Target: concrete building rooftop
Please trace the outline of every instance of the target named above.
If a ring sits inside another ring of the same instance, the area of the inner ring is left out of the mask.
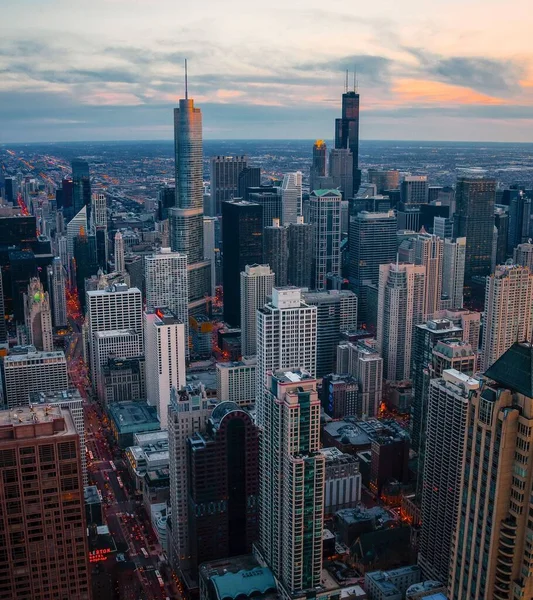
[[[30,404],[50,404],[70,401],[73,400],[84,401],[78,389],[74,388],[62,391],[50,392],[34,391],[29,393],[29,398]]]
[[[108,409],[109,415],[120,434],[139,432],[143,426],[145,431],[150,430],[155,430],[160,428],[159,420],[157,416],[157,408],[141,401],[126,401],[122,402],[116,402],[111,404]]]
[[[274,372],[273,375],[274,378],[281,383],[296,383],[302,381],[309,380],[313,380],[314,378],[308,371],[301,369],[296,369],[294,370],[288,370],[286,371],[282,370]]]
[[[73,434],[77,433],[70,411],[62,408],[58,405],[47,406],[41,405],[35,406],[21,406],[7,410],[0,411],[0,444],[4,441],[16,439],[23,439],[50,436]],[[24,430],[24,434],[19,433],[15,430]],[[27,427],[33,427],[33,431]]]
[[[25,362],[29,360],[57,359],[65,358],[65,355],[63,351],[42,352],[40,351],[30,351],[30,352],[18,354],[11,354],[4,358],[4,363],[10,363]]]

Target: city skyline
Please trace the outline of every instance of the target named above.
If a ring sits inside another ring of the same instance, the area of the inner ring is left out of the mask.
[[[241,0],[232,0],[230,10],[211,1],[189,8],[185,17],[173,3],[162,0],[155,12],[151,3],[138,1],[128,13],[122,0],[98,0],[80,10],[59,0],[41,11],[36,0],[20,3],[8,2],[3,14],[10,26],[0,41],[0,142],[150,139],[171,139],[173,125],[167,113],[183,95],[183,58],[190,58],[189,94],[204,111],[206,139],[331,138],[344,86],[344,71],[356,69],[361,102],[361,139],[500,141],[528,141],[533,130],[533,76],[527,34],[532,23],[526,0],[515,1],[512,13],[496,0],[490,12],[476,0],[460,4],[461,20],[457,19],[458,2],[435,7],[429,18],[420,0],[408,0],[396,14],[382,2],[350,12],[338,0],[325,9],[316,1],[284,5],[276,1],[266,7],[242,5]],[[320,44],[325,31],[335,31],[335,40]],[[494,45],[496,30],[499,42]]]

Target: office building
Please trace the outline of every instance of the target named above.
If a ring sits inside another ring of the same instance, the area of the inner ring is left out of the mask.
[[[483,334],[482,363],[483,370],[488,369],[513,343],[531,340],[532,328],[533,276],[527,267],[516,266],[511,263],[498,266],[495,273],[488,278],[485,293],[485,326]]]
[[[216,385],[217,393],[217,400],[220,402],[233,402],[240,406],[245,406],[256,403],[256,380],[257,376],[256,371],[257,361],[256,357],[243,357],[241,361],[218,363],[216,365],[216,373],[217,381]]]
[[[457,180],[456,193],[456,214],[454,219],[455,235],[459,237],[466,237],[465,274],[465,278],[468,283],[476,276],[485,276],[490,275],[493,232],[494,224],[494,209],[496,190],[496,181],[492,179],[461,177]]]
[[[340,243],[341,239],[340,220],[341,204],[342,196],[338,190],[315,190],[310,194],[309,205],[309,220],[315,227],[314,250],[314,267],[313,288],[321,290],[326,288],[326,274],[340,275]]]
[[[185,325],[185,339],[188,340],[188,272],[187,257],[184,253],[172,252],[170,248],[161,248],[158,253],[150,255],[144,257],[144,268],[146,292],[146,309],[152,311],[159,307],[166,307]],[[186,344],[187,353],[188,357],[188,344]]]
[[[429,234],[419,234],[415,239],[415,264],[424,266],[426,274],[425,280],[426,286],[424,296],[424,320],[430,319],[440,308],[442,284],[443,254],[444,241],[436,236]]]
[[[5,343],[8,341],[7,336],[6,315],[4,295],[4,291],[3,276],[2,270],[0,267],[0,343]]]
[[[30,393],[29,400],[29,404],[34,407],[41,406],[59,407],[63,409],[69,410],[76,430],[79,436],[80,454],[82,469],[83,485],[88,486],[88,480],[86,460],[85,431],[85,423],[83,407],[84,400],[80,393],[77,389],[74,388],[65,390],[45,393],[40,391]]]
[[[445,217],[435,216],[433,220],[433,234],[443,239],[453,238],[453,218],[449,218]]]
[[[124,242],[122,234],[120,231],[117,231],[114,238],[114,267],[115,272],[121,273],[125,273],[125,257]]]
[[[72,208],[71,217],[79,213],[82,208],[86,206],[88,220],[90,221],[91,203],[91,189],[89,165],[86,161],[78,158],[72,160]]]
[[[412,565],[388,571],[374,571],[365,574],[365,589],[370,600],[403,600],[407,590],[410,586],[421,582],[421,569],[416,565]]]
[[[214,298],[216,291],[216,286],[217,282],[216,275],[217,261],[218,249],[216,239],[216,230],[218,219],[214,217],[204,217],[203,221],[204,227],[204,259],[210,263],[211,267],[211,277],[210,296]]]
[[[312,374],[316,371],[317,308],[306,304],[303,300],[301,290],[293,287],[272,289],[272,298],[257,313],[257,390],[258,398],[262,393],[262,387],[266,380],[267,372],[294,368],[293,365],[300,365],[304,369]]]
[[[246,265],[252,265],[261,264],[263,255],[262,209],[260,205],[240,200],[224,202],[222,206],[223,234],[223,254],[224,312],[224,319],[230,326],[239,326],[241,317],[240,302],[240,275],[245,269]]]
[[[322,386],[320,396],[323,409],[327,415],[334,419],[339,419],[351,415],[361,414],[358,395],[358,387],[357,380],[349,374],[340,375],[332,373],[322,378]]]
[[[395,238],[397,227],[397,220],[394,211],[379,213],[362,211],[350,218],[349,241],[349,272],[350,282],[355,292],[360,294],[365,283],[377,284],[379,280],[379,265],[393,262],[396,257],[398,244]]]
[[[288,228],[288,253],[289,257],[287,271],[287,276],[288,284],[297,287],[311,287],[313,274],[314,246],[315,226],[310,223],[304,223],[303,217],[299,217],[296,224],[291,223]]]
[[[259,471],[258,466],[259,430],[248,412],[233,402],[223,402],[216,406],[209,417],[205,431],[194,433],[188,440],[188,453],[189,483],[188,488],[189,518],[188,525],[191,542],[191,565],[193,569],[207,561],[252,553],[252,544],[257,541],[259,525]]]
[[[384,361],[384,379],[394,381],[401,381],[410,378],[412,339],[414,327],[423,321],[425,282],[425,267],[421,265],[391,263],[380,266],[378,302],[377,347]]]
[[[400,185],[400,195],[402,204],[407,205],[420,205],[428,203],[428,183],[427,176],[412,176],[405,176]]]
[[[326,461],[325,466],[325,485],[324,514],[328,515],[332,515],[339,510],[346,508],[354,508],[360,503],[361,495],[362,481],[361,474],[359,470],[359,460],[354,456],[348,454],[344,454],[335,447],[323,448],[319,451],[325,456]]]
[[[386,194],[390,190],[399,189],[399,171],[395,170],[390,170],[368,169],[368,178],[370,183],[375,185],[377,194]]]
[[[158,192],[158,200],[157,221],[166,221],[169,217],[169,210],[175,206],[176,198],[176,191],[174,186],[165,185],[165,187],[161,188]]]
[[[90,600],[88,554],[79,435],[69,411],[58,407],[38,406],[27,406],[14,412],[10,410],[0,412],[0,468],[3,484],[0,488],[0,504],[9,508],[3,515],[2,531],[6,534],[2,546],[4,557],[0,564],[0,595],[4,598],[18,598],[22,600],[46,600],[51,597]],[[44,543],[52,550],[42,551]],[[20,470],[15,465],[24,465]]]
[[[206,313],[210,304],[209,292],[211,285],[210,262],[204,259],[203,234],[203,176],[202,119],[201,110],[194,106],[194,100],[187,98],[179,100],[179,107],[174,109],[176,205],[169,210],[170,237],[172,251],[187,254],[189,275],[188,279],[189,289],[189,313]]]
[[[184,322],[168,309],[164,308],[157,308],[152,312],[144,312],[144,321],[146,385],[147,399],[149,404],[156,406],[162,429],[167,429],[168,408],[172,388],[181,389],[186,383],[186,369],[185,365],[186,351],[185,328]]]
[[[507,207],[496,206],[494,214],[494,224],[496,232],[496,242],[492,257],[494,267],[498,264],[502,264],[506,261],[507,257],[509,221],[509,215]]]
[[[99,267],[97,260],[96,243],[96,239],[94,235],[87,235],[87,232],[80,228],[79,234],[74,239],[74,259],[76,279],[76,285],[78,292],[82,313],[85,309],[85,281],[98,273]]]
[[[533,244],[529,242],[519,244],[513,251],[513,260],[514,264],[525,267],[529,268],[530,271],[533,272]]]
[[[337,347],[341,337],[341,332],[357,329],[357,296],[349,290],[329,290],[320,292],[302,292],[302,299],[308,306],[317,306],[317,327],[316,350],[317,354],[316,377],[322,377],[335,371]]]
[[[447,301],[451,309],[461,309],[463,306],[463,298],[465,267],[466,247],[466,238],[458,238],[454,239],[444,239],[442,258],[442,284],[441,297],[443,302]]]
[[[416,325],[413,331],[411,367],[411,377],[413,384],[413,401],[411,423],[411,431],[412,447],[418,452],[423,452],[424,442],[424,432],[426,427],[427,411],[427,372],[432,363],[433,351],[438,341],[455,339],[461,341],[463,332],[461,328],[446,318],[432,319]]]
[[[527,243],[530,237],[531,225],[530,221],[531,215],[531,198],[529,194],[523,190],[512,190],[516,192],[510,199],[509,208],[509,223],[507,243],[507,251],[510,255],[519,244]]]
[[[241,319],[240,323],[241,329],[241,351],[243,356],[256,355],[257,339],[257,310],[263,307],[267,300],[267,296],[271,296],[274,285],[275,275],[268,265],[246,265],[244,270],[240,275],[240,291]]]
[[[264,228],[271,225],[275,219],[281,222],[283,210],[282,200],[283,196],[280,192],[280,188],[271,188],[264,190],[261,188],[257,188],[252,191],[252,188],[248,188],[248,192],[247,197],[249,202],[260,205],[262,208],[262,227]]]
[[[247,188],[257,188],[261,186],[261,167],[253,167],[247,166],[240,171],[238,178],[237,192],[236,197],[242,198],[248,201],[248,195]]]
[[[358,386],[358,393],[357,410],[353,415],[359,417],[374,417],[378,415],[383,396],[383,360],[375,349],[364,343],[353,344],[349,342],[342,342],[337,348],[337,373],[348,373],[356,379]]]
[[[25,326],[29,344],[33,345],[38,351],[49,352],[53,351],[53,334],[52,319],[49,295],[44,289],[42,284],[38,278],[32,278],[29,283],[26,294],[24,294],[24,304]]]
[[[181,573],[185,573],[191,566],[191,542],[188,524],[188,470],[187,441],[194,433],[204,431],[213,408],[213,404],[208,399],[203,384],[188,385],[179,391],[174,388],[171,390],[170,405],[168,415],[168,431],[170,466],[170,504],[172,508],[170,521],[166,523],[169,528],[169,538],[170,562],[174,569],[179,569]]]
[[[211,203],[213,211],[209,216],[216,216],[221,214],[222,210],[222,202],[239,197],[238,192],[238,187],[239,177],[242,172],[248,165],[246,156],[213,156],[210,160],[210,177]]]
[[[343,201],[353,197],[354,193],[353,188],[353,156],[349,149],[342,148],[340,149],[335,148],[330,151],[329,158],[329,181],[328,186],[340,190],[342,193]]]
[[[326,164],[327,148],[324,140],[317,140],[313,146],[312,162],[310,170],[310,192],[317,188],[318,182],[318,178],[326,176]]]
[[[532,559],[529,547],[533,532],[533,524],[529,513],[530,495],[529,485],[533,467],[530,448],[533,442],[532,385],[532,344],[514,343],[486,372],[480,389],[471,397],[465,421],[465,453],[462,460],[458,488],[458,518],[454,526],[450,567],[448,597],[453,600],[469,600],[473,598],[490,598],[496,600],[512,598],[527,598],[533,594]]]
[[[102,367],[102,376],[104,392],[102,399],[105,407],[114,402],[119,402],[131,400],[138,400],[146,398],[145,384],[145,364],[144,357],[135,357],[131,358],[117,357],[109,357],[106,364]]]
[[[266,385],[261,385],[258,391],[258,424],[263,433],[260,440],[260,501],[258,550],[281,584],[283,596],[305,595],[305,590],[316,590],[321,582],[323,521],[325,472],[325,456],[319,452],[320,403],[316,389],[317,381],[305,370],[271,371],[267,377]],[[280,473],[286,473],[283,478],[278,477]]]
[[[49,392],[61,391],[68,388],[67,365],[64,352],[37,352],[33,346],[25,347],[26,352],[7,355],[3,360],[3,376],[5,405],[10,408],[28,404],[29,394],[36,391]]]
[[[279,219],[275,219],[272,225],[264,228],[263,232],[264,250],[263,257],[264,263],[270,266],[275,276],[275,286],[280,287],[288,285],[288,265],[289,261],[288,246],[288,242],[289,228],[285,226],[280,226]]]
[[[53,325],[56,327],[62,327],[66,326],[68,321],[67,316],[66,291],[65,270],[61,258],[58,256],[53,259],[52,265],[50,269],[51,289],[53,313]]]
[[[302,173],[299,171],[285,174],[283,179],[281,188],[282,210],[282,224],[286,225],[297,222],[297,217],[302,215]]]
[[[352,193],[356,195],[361,184],[361,172],[359,168],[359,107],[360,99],[359,94],[356,89],[356,82],[354,81],[354,90],[349,92],[347,84],[342,97],[342,101],[341,118],[335,119],[335,149],[348,149],[352,154],[352,159],[353,163],[352,170],[353,176]]]
[[[138,288],[131,288],[124,284],[117,284],[105,289],[86,292],[88,323],[87,337],[89,348],[89,361],[94,385],[100,366],[104,364],[107,357],[103,356],[97,361],[96,351],[94,338],[97,332],[108,332],[120,330],[131,331],[139,336],[140,352],[133,356],[138,356],[144,353],[143,328],[143,311],[142,294]]]

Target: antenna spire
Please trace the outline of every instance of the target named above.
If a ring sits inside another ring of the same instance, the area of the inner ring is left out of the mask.
[[[187,63],[187,59],[184,60],[185,78],[185,99],[188,99],[188,82]]]
[[[357,92],[358,90],[358,83],[357,74],[356,65],[354,65],[353,82],[353,88],[354,92]]]

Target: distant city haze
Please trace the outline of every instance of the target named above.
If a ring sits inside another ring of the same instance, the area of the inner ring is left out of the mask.
[[[244,1],[240,0],[189,2],[134,0],[95,0],[77,4],[66,0],[5,0],[2,4],[0,47],[0,142],[172,139],[171,109],[183,95],[183,58],[189,58],[189,93],[203,112],[205,139],[302,139],[332,137],[332,120],[338,115],[345,70],[357,70],[357,82],[361,98],[361,139],[399,140],[529,141],[533,140],[532,14],[530,0],[514,0],[511,5],[501,0],[414,0],[355,3],[338,0]]]

